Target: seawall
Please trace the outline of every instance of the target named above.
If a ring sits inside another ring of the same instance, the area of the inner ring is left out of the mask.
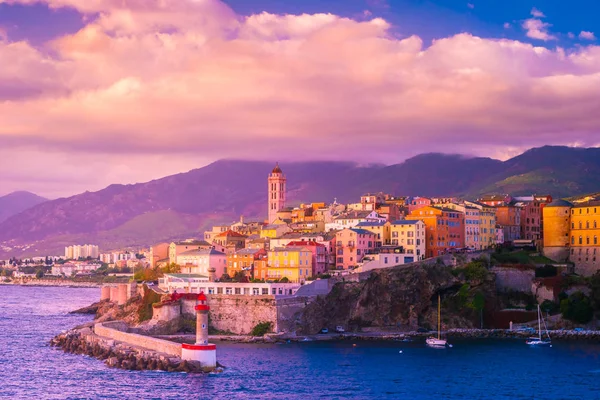
[[[146,349],[166,354],[177,357],[181,357],[181,344],[134,333],[130,333],[126,331],[128,329],[126,323],[119,321],[114,321],[112,322],[96,323],[94,326],[94,333],[99,336],[106,338],[115,340],[126,343],[129,345],[142,347]]]

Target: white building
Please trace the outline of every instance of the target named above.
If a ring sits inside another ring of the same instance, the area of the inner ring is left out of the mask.
[[[240,295],[263,295],[286,296],[294,295],[301,285],[297,283],[246,283],[224,282],[209,282],[206,276],[195,274],[165,274],[163,278],[159,278],[159,288],[170,293],[176,291],[179,293],[198,293],[203,292],[207,294]]]
[[[216,271],[216,277],[219,278],[225,273],[226,267],[226,254],[222,252],[212,249],[196,249],[177,254],[176,263],[182,267],[182,272],[186,272],[192,274],[197,274],[208,278],[208,269],[213,267]]]
[[[344,214],[334,218],[333,222],[325,224],[325,231],[340,230],[356,227],[359,223],[364,222],[386,222],[386,218],[381,216],[375,211],[351,211],[351,212]]]
[[[93,259],[97,259],[99,256],[99,249],[97,245],[85,244],[87,245],[76,245],[65,247],[65,259],[72,259],[76,260],[80,258],[86,258],[90,257]]]

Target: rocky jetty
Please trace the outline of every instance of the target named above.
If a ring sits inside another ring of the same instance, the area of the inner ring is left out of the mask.
[[[224,369],[220,366],[215,370],[208,371],[197,362],[182,360],[181,358],[159,353],[145,349],[106,339],[95,335],[90,325],[84,325],[57,335],[50,342],[51,346],[59,348],[68,353],[86,355],[102,360],[110,367],[131,370],[160,370],[170,372],[184,372],[193,373],[220,372]]]

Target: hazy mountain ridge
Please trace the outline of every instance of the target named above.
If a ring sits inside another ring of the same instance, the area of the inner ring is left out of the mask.
[[[44,202],[48,201],[48,199],[26,191],[16,191],[0,197],[0,223],[5,220],[29,208]]]
[[[264,219],[266,214],[267,188],[266,180],[275,162],[221,160],[201,168],[144,183],[129,185],[111,185],[102,190],[45,202],[12,216],[0,224],[0,241],[12,247],[16,244],[35,243],[35,248],[55,249],[58,238],[82,241],[103,241],[108,246],[142,245],[152,241],[196,234],[211,224],[236,220],[242,215],[249,219]],[[360,165],[352,162],[304,162],[280,163],[288,179],[288,204],[293,205],[318,201],[332,202],[336,197],[339,203],[357,201],[364,192],[382,191],[398,195],[428,196],[455,195],[473,198],[485,193],[538,194],[549,193],[555,197],[573,196],[600,190],[600,148],[585,149],[548,146],[530,150],[507,161],[432,153],[419,155],[399,164],[388,166],[377,164]],[[144,220],[142,229],[121,228],[133,220]],[[115,233],[121,239],[112,241],[110,235]],[[169,228],[169,218],[173,218],[173,226]]]

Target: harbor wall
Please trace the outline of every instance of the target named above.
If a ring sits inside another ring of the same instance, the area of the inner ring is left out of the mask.
[[[127,325],[121,321],[113,321],[115,322],[96,323],[94,326],[94,333],[99,336],[126,343],[129,345],[142,347],[154,351],[167,354],[178,357],[181,357],[181,344],[178,343],[123,331],[121,329],[126,329]]]

